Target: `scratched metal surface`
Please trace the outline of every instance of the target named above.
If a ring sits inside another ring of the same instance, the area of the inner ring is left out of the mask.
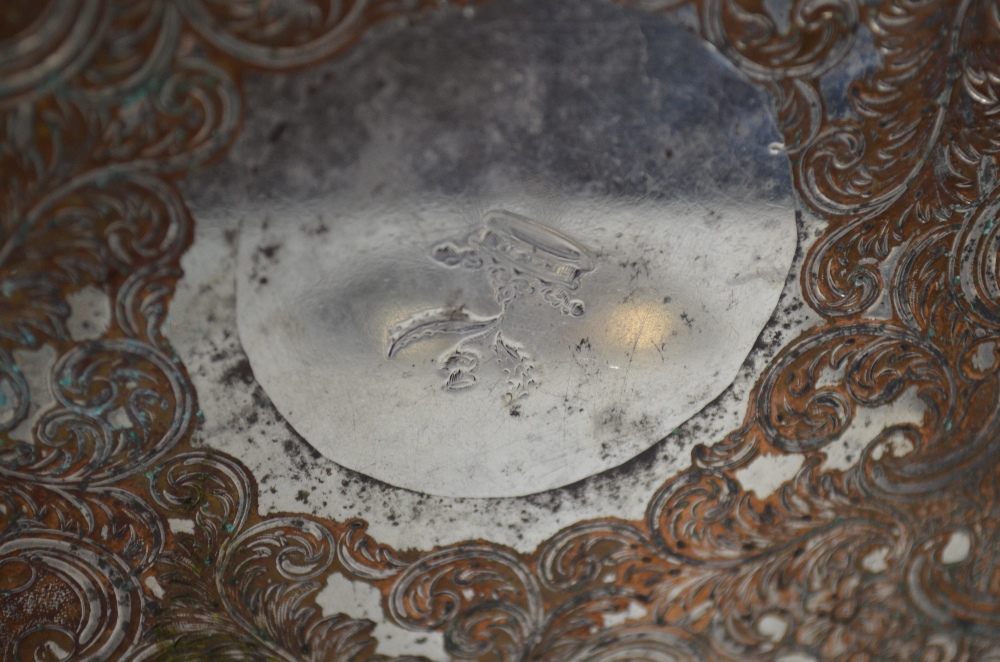
[[[563,2],[265,2],[5,2],[0,14],[0,508],[0,658],[19,660],[107,659],[1000,660],[996,473],[1000,322],[996,172],[1000,11],[993,2]]]

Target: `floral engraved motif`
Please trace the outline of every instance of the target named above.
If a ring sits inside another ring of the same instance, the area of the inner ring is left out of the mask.
[[[475,386],[481,359],[480,350],[485,346],[491,351],[506,376],[506,388],[501,398],[507,405],[527,395],[538,382],[535,364],[531,356],[520,343],[504,336],[501,329],[506,314],[519,298],[537,294],[564,315],[578,318],[585,314],[584,302],[570,296],[581,288],[581,279],[595,268],[595,261],[588,249],[569,237],[528,218],[508,211],[494,210],[484,214],[485,228],[460,246],[450,242],[439,243],[432,250],[432,258],[448,267],[485,271],[494,297],[501,311],[493,316],[478,315],[465,310],[464,306],[431,309],[418,312],[396,324],[389,330],[386,354],[391,359],[403,348],[421,339],[444,334],[461,336],[461,340],[440,357],[441,370],[446,373],[444,390],[461,390]]]

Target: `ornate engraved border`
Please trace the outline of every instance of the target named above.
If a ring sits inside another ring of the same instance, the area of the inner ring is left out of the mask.
[[[175,182],[225,151],[242,120],[241,71],[296,69],[339,54],[379,19],[443,5],[433,0],[333,0],[282,4],[217,0],[81,2],[5,7],[0,52],[0,174],[0,465],[0,653],[4,659],[377,659],[371,622],[321,613],[313,601],[324,577],[334,571],[379,588],[387,615],[405,628],[444,632],[448,654],[459,658],[580,660],[769,659],[796,652],[822,659],[1000,659],[1000,572],[996,549],[1000,488],[997,479],[1000,313],[997,153],[1000,148],[1000,7],[994,2],[793,0],[785,21],[754,0],[701,0],[694,3],[702,36],[773,96],[801,200],[828,223],[806,258],[800,282],[804,302],[823,318],[781,351],[760,379],[742,426],[714,445],[696,449],[693,466],[663,483],[638,523],[610,518],[571,525],[527,555],[482,540],[402,554],[367,537],[365,522],[257,514],[253,476],[225,454],[193,449],[188,440],[201,415],[184,367],[159,332],[193,228]],[[872,438],[854,469],[823,469],[824,450],[849,425],[858,408],[889,404],[909,391],[925,405],[924,425],[896,425]],[[36,422],[33,444],[20,443],[6,434],[27,417],[31,395],[14,353],[48,343],[60,353],[50,376],[54,402]],[[825,74],[848,54],[861,26],[871,35],[880,64],[849,87],[850,114],[834,117],[820,94]],[[67,333],[68,295],[91,283],[107,289],[114,303],[111,329],[100,339],[76,344]],[[734,474],[758,455],[804,455],[798,475],[765,500],[743,489]],[[606,629],[603,618],[638,604],[645,615]],[[687,1],[631,0],[645,10],[673,10]],[[168,518],[193,520],[193,532],[171,532]]]

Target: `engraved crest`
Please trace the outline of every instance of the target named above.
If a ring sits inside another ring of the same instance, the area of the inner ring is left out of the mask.
[[[484,215],[485,227],[462,243],[444,242],[433,247],[431,254],[433,259],[448,267],[485,271],[500,313],[484,316],[466,310],[464,306],[434,308],[418,312],[392,326],[389,331],[386,355],[391,359],[403,348],[421,339],[443,334],[462,336],[460,340],[439,359],[445,374],[444,390],[460,390],[475,386],[483,351],[491,352],[506,375],[506,384],[503,399],[507,405],[525,396],[538,382],[535,361],[522,344],[504,335],[502,331],[503,321],[508,309],[519,298],[538,295],[564,315],[581,318],[585,311],[583,301],[572,296],[580,287],[582,278],[595,268],[594,257],[587,248],[571,238],[532,219],[504,210],[492,210]]]

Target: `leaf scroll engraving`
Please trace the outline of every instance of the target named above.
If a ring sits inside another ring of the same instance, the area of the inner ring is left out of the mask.
[[[78,658],[380,660],[370,621],[317,611],[314,600],[325,574],[337,572],[380,588],[387,617],[410,629],[445,633],[449,654],[463,659],[1000,660],[997,523],[1000,519],[1000,311],[996,172],[1000,9],[992,2],[793,0],[783,13],[747,0],[631,0],[645,9],[692,5],[702,35],[772,95],[802,200],[829,223],[804,258],[801,302],[822,318],[775,357],[753,391],[743,425],[694,457],[699,466],[663,479],[641,522],[608,517],[573,523],[524,554],[481,539],[432,550],[396,551],[366,535],[366,522],[258,513],[256,480],[245,467],[218,450],[190,448],[196,402],[188,373],[159,333],[192,223],[169,177],[222,152],[244,113],[235,79],[197,76],[196,85],[173,85],[191,72],[238,71],[236,60],[265,70],[305,66],[343,49],[371,21],[399,10],[404,3],[147,2],[81,2],[76,10],[45,10],[22,32],[36,48],[0,68],[1,171],[9,185],[0,195],[0,282],[0,436],[14,461],[0,461],[0,602],[12,617],[0,620],[0,657],[43,659],[61,651]],[[539,276],[514,253],[495,255],[489,227],[463,242],[438,244],[431,256],[446,267],[485,272],[502,314],[439,307],[400,328],[392,354],[436,334],[460,338],[442,362],[452,388],[471,388],[490,351],[513,381],[538,379],[529,351],[501,329],[503,313],[520,298],[537,295],[570,316],[584,314],[573,287]],[[924,424],[871,434],[856,466],[843,472],[823,465],[824,455],[865,408],[891,403],[912,387],[924,406]],[[18,367],[18,350],[52,342],[62,358],[53,380],[59,399],[33,432],[34,444],[12,443],[8,432],[28,416],[29,388]],[[115,320],[109,335],[85,349],[68,338],[66,294],[87,283],[111,281]],[[865,33],[881,62],[850,85],[847,117],[836,118],[825,105],[821,79]],[[805,456],[803,468],[768,498],[759,498],[732,476],[761,454]],[[907,436],[908,452],[889,452],[888,433]],[[107,419],[123,411],[134,439]],[[609,624],[628,605],[642,605],[627,621]],[[172,531],[169,519],[191,521],[192,532]]]

